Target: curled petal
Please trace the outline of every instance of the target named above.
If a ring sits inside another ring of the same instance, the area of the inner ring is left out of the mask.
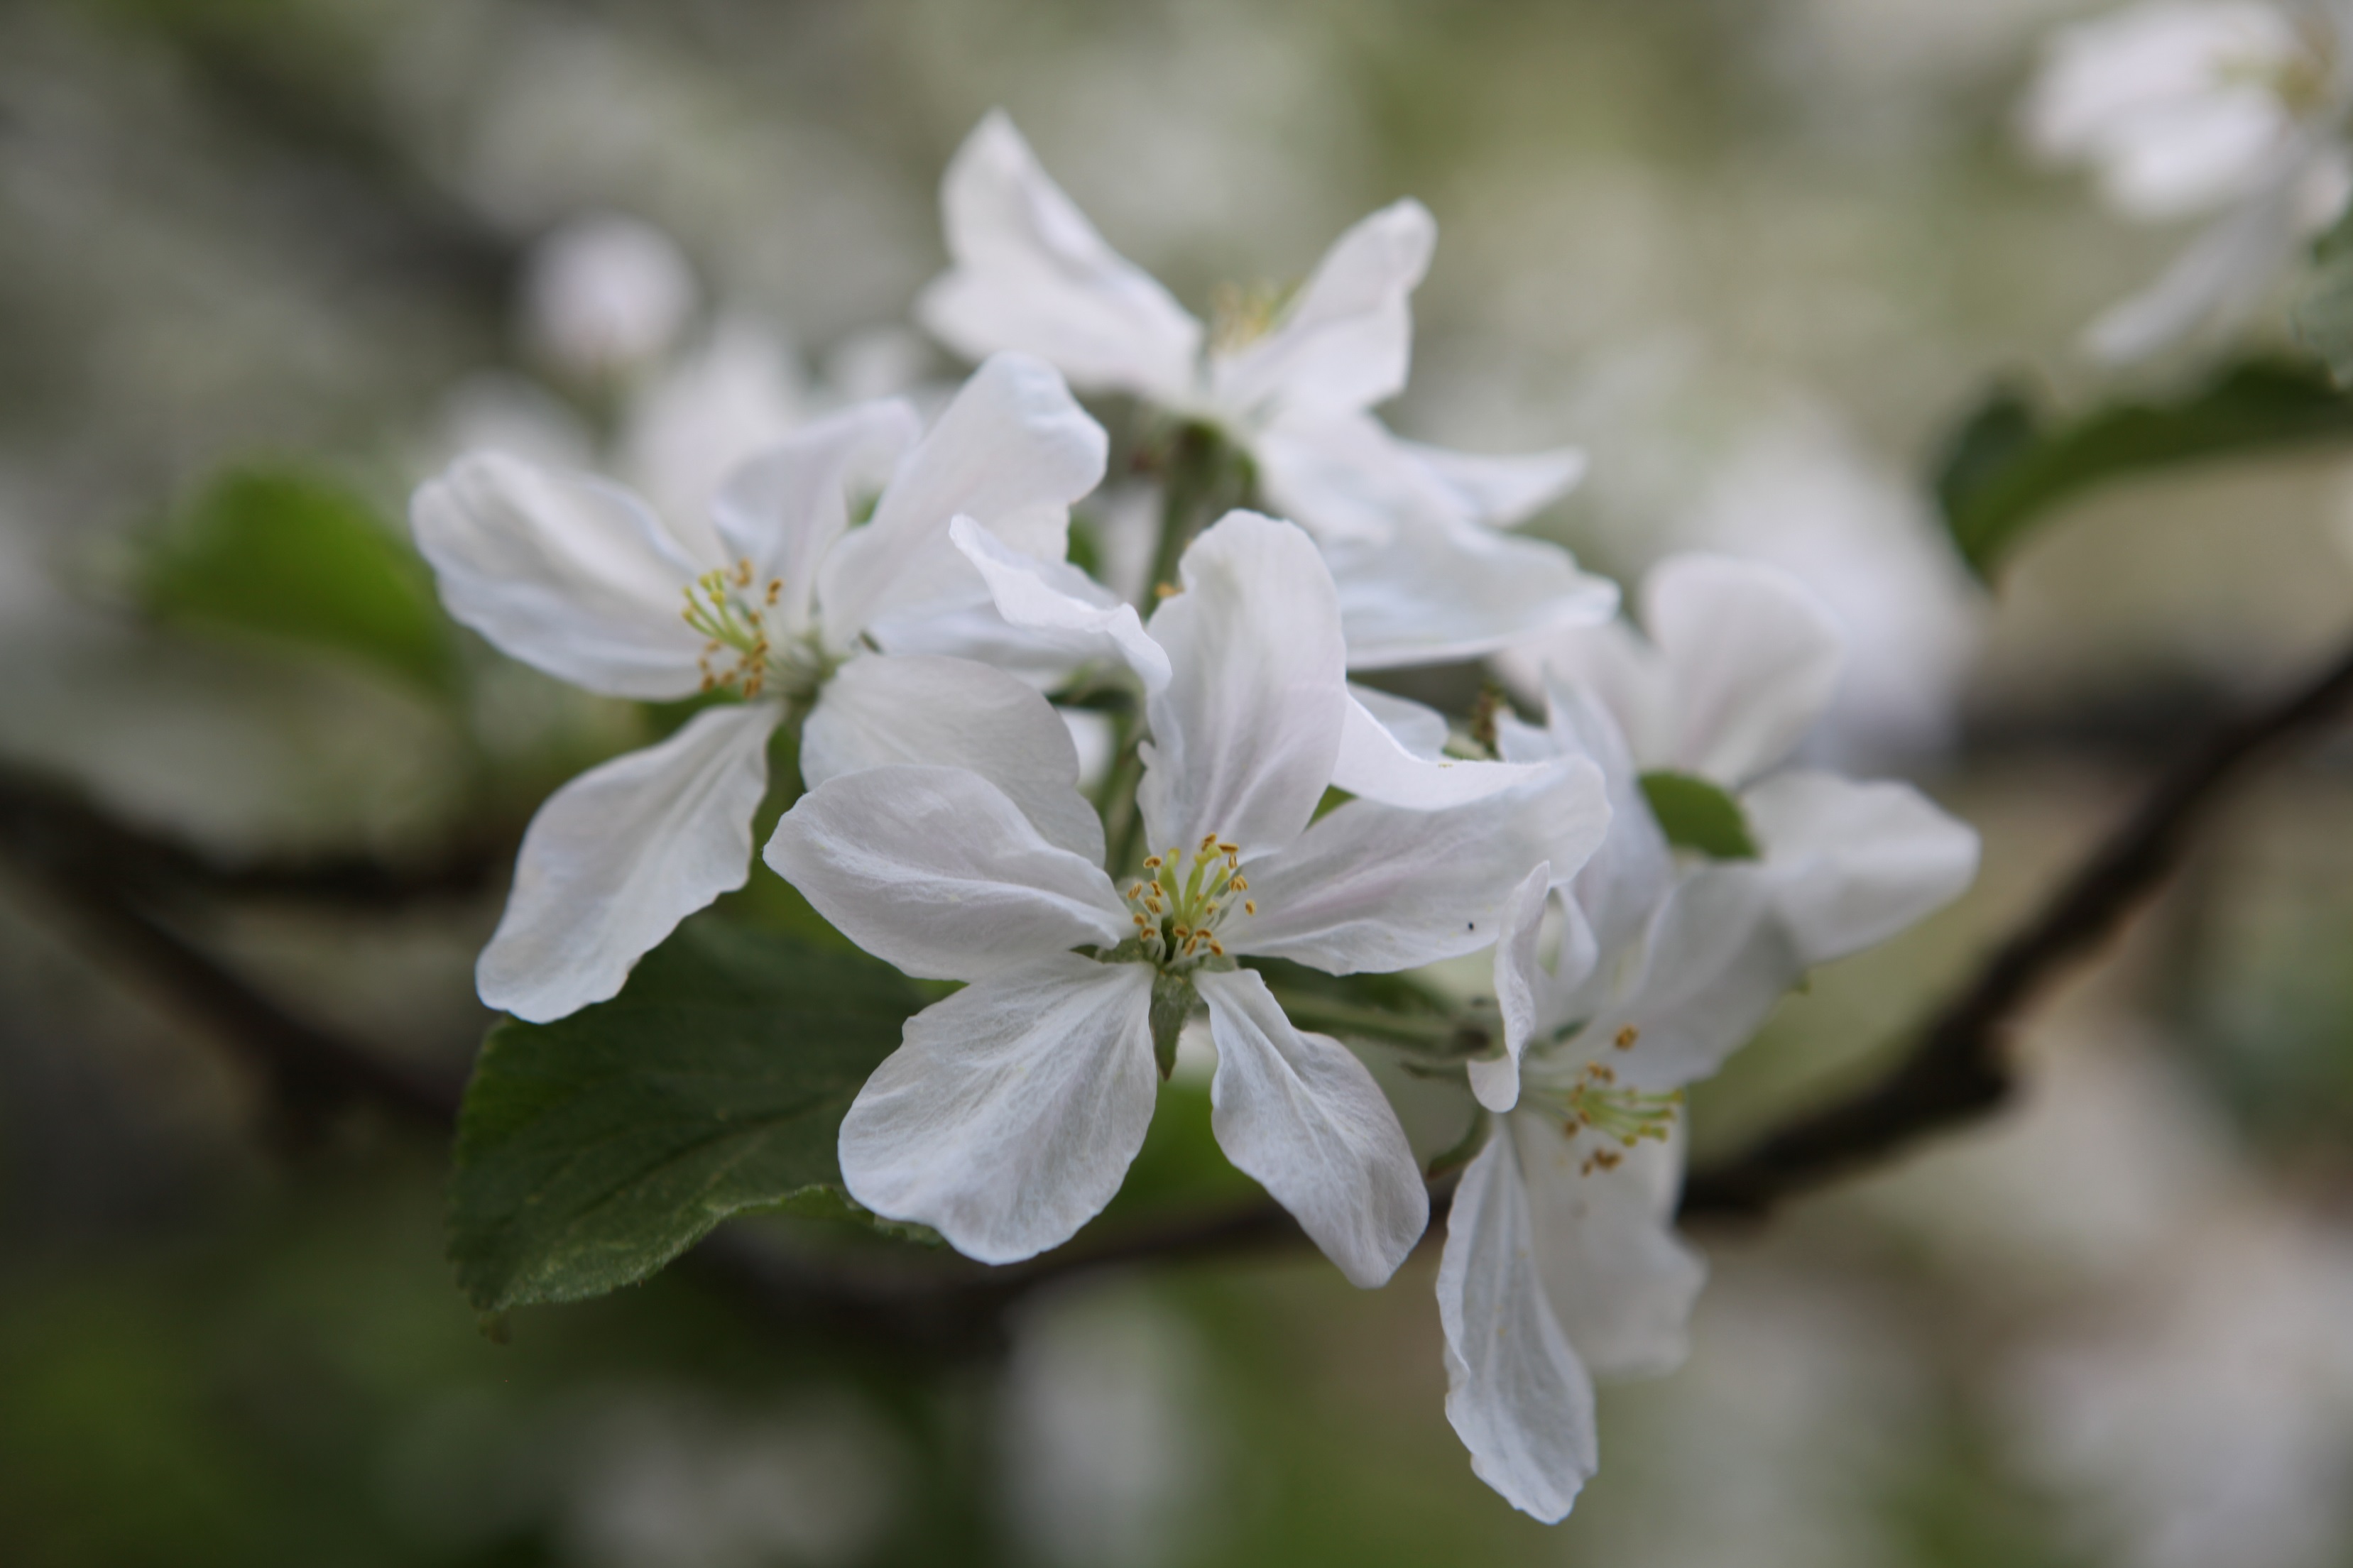
[[[1548,1523],[1565,1518],[1599,1461],[1592,1384],[1548,1302],[1535,1256],[1530,1205],[1507,1122],[1464,1171],[1450,1209],[1437,1288],[1448,1371],[1447,1416],[1472,1456],[1473,1472],[1514,1506]]]
[[[767,784],[765,745],[781,714],[774,704],[754,703],[707,709],[661,743],[610,761],[567,783],[543,805],[525,834],[507,908],[476,969],[483,1002],[533,1022],[545,1022],[617,994],[634,964],[687,916],[747,880],[752,847],[752,819]]]
[[[589,476],[551,469],[500,454],[477,453],[458,459],[441,477],[419,487],[411,504],[412,527],[419,549],[436,572],[443,602],[452,616],[515,658],[587,689],[616,696],[662,700],[691,694],[700,685],[702,637],[684,623],[685,591],[698,574],[721,563],[697,558],[629,491]]]
[[[1018,962],[1081,945],[1114,943],[1132,932],[1125,907],[1099,866],[1048,841],[1002,790],[968,770],[892,764],[831,779],[805,795],[784,816],[765,850],[766,862],[801,891],[822,915],[858,944],[915,976],[976,981]]]
[[[1194,383],[1202,328],[1155,280],[1113,251],[1042,168],[1007,115],[993,110],[976,128],[949,165],[941,194],[946,237],[954,266],[928,287],[916,304],[917,317],[941,341],[974,359],[1007,348],[1036,353],[1083,388],[1129,391],[1166,405],[1184,402]]]
[[[875,1070],[842,1121],[840,1165],[851,1195],[879,1215],[931,1225],[965,1255],[996,1265],[1018,1261],[1065,1241],[1108,1203],[1141,1147],[1155,1102],[1157,1080],[1148,1022],[1152,972],[1145,964],[1101,963],[1071,953],[1047,953],[987,976],[908,1020],[902,1047]]]
[[[851,659],[828,682],[804,729],[800,766],[809,787],[861,770],[899,763],[966,769],[993,784],[1009,798],[1049,843],[1099,866],[1105,851],[1100,817],[1078,790],[1079,760],[1068,730],[1047,700],[1015,677],[970,660],[924,656],[871,656]]]
[[[1164,689],[1171,676],[1167,652],[1148,636],[1134,607],[1121,602],[1067,563],[1046,561],[1017,552],[969,517],[957,517],[951,524],[951,539],[986,582],[998,613],[1008,625],[1056,643],[1074,663],[1110,653],[1128,664],[1150,693]]]
[[[1274,330],[1240,352],[1212,359],[1212,394],[1220,407],[1249,412],[1271,403],[1344,411],[1367,408],[1402,391],[1409,366],[1411,327],[1409,298],[1427,270],[1436,235],[1435,221],[1419,203],[1408,198],[1363,218],[1335,241]]]
[[[1433,809],[1464,804],[1529,781],[1542,773],[1542,765],[1473,761],[1416,753],[1351,690],[1332,782],[1334,786],[1364,799],[1414,809]],[[1390,699],[1387,707],[1396,712],[1400,700]]]
[[[1312,541],[1298,527],[1238,510],[1205,531],[1188,547],[1179,565],[1184,591],[1162,604],[1148,626],[1149,634],[1168,654],[1172,679],[1147,704],[1153,750],[1138,799],[1155,847],[1190,847],[1208,834],[1239,845],[1245,859],[1288,845],[1305,827],[1333,775],[1347,708],[1344,644],[1332,580]]]
[[[1519,1096],[1519,1065],[1530,1041],[1542,1024],[1537,1006],[1542,975],[1538,950],[1543,917],[1552,882],[1550,864],[1539,863],[1514,891],[1502,914],[1493,958],[1493,984],[1504,1036],[1504,1054],[1498,1058],[1469,1061],[1467,1070],[1473,1096],[1483,1108],[1499,1113],[1512,1110]]]
[[[1366,1067],[1335,1039],[1295,1030],[1255,971],[1199,973],[1195,984],[1208,1005],[1219,1060],[1212,1084],[1213,1131],[1229,1160],[1280,1201],[1353,1283],[1368,1289],[1385,1283],[1419,1239],[1428,1223],[1428,1193],[1398,1120]]]

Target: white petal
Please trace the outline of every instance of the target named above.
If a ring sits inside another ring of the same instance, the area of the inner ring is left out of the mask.
[[[1107,964],[1071,953],[1048,953],[987,977],[908,1020],[902,1047],[877,1068],[843,1120],[839,1140],[840,1168],[852,1196],[880,1215],[931,1225],[965,1255],[996,1265],[1018,1261],[1065,1241],[1109,1202],[1141,1146],[1155,1103],[1157,1082],[1148,1021],[1152,970],[1137,963]]]
[[[1446,1349],[1448,1418],[1472,1456],[1473,1472],[1515,1507],[1547,1523],[1568,1514],[1583,1484],[1599,1468],[1593,1387],[1548,1303],[1537,1268],[1528,1199],[1506,1125],[1464,1171],[1450,1209],[1437,1289]]]
[[[1526,782],[1543,772],[1542,766],[1416,755],[1351,692],[1332,780],[1334,786],[1367,800],[1415,809],[1433,809],[1464,804]]]
[[[1351,683],[1348,689],[1351,697],[1413,756],[1432,761],[1442,755],[1451,734],[1448,721],[1442,714],[1421,703],[1367,686]]]
[[[788,344],[763,321],[731,316],[717,322],[707,342],[635,389],[628,399],[618,440],[617,471],[665,517],[698,558],[721,556],[723,548],[710,530],[716,489],[738,466],[791,434],[801,422],[806,396],[800,367]]]
[[[1127,663],[1151,693],[1165,688],[1171,675],[1167,653],[1147,635],[1134,606],[1122,603],[1067,563],[1044,561],[1018,552],[968,517],[953,520],[950,537],[987,584],[997,611],[1008,624],[1059,641],[1075,657],[1113,655]]]
[[[778,607],[785,628],[797,633],[810,625],[818,563],[848,528],[849,483],[856,473],[885,474],[920,435],[920,422],[912,405],[892,399],[856,405],[805,426],[730,471],[713,502],[713,520],[727,561],[749,561],[756,584],[779,580],[783,586]]]
[[[1211,1088],[1213,1131],[1229,1160],[1280,1201],[1352,1283],[1368,1289],[1385,1283],[1421,1237],[1429,1217],[1424,1181],[1393,1110],[1363,1064],[1335,1039],[1296,1030],[1255,971],[1198,973],[1195,984],[1208,1005],[1219,1059]]]
[[[1487,1110],[1509,1111],[1519,1098],[1519,1062],[1540,1024],[1537,1008],[1538,985],[1542,978],[1538,950],[1543,916],[1552,884],[1551,866],[1546,861],[1530,872],[1504,906],[1493,959],[1493,983],[1506,1054],[1496,1059],[1469,1061],[1467,1069],[1473,1096]]]
[[[1574,900],[1600,951],[1615,951],[1637,938],[1673,884],[1674,867],[1672,850],[1643,793],[1625,740],[1609,710],[1581,687],[1549,681],[1548,724],[1539,754],[1588,756],[1601,769],[1611,813],[1609,832],[1570,884]],[[1510,732],[1499,731],[1499,739],[1510,741]]]
[[[1822,773],[1788,769],[1749,790],[1740,799],[1764,855],[1781,913],[1807,964],[1823,962],[1882,942],[1957,897],[1974,879],[1978,858],[1978,836],[1907,784],[1894,782],[1857,783]]]
[[[827,683],[804,728],[800,763],[803,780],[812,788],[848,773],[896,763],[966,769],[993,784],[1009,798],[1049,843],[1099,867],[1105,854],[1101,819],[1078,790],[1079,760],[1067,727],[1041,694],[1009,674],[968,660],[922,656],[854,657]]]
[[[1686,1354],[1688,1318],[1705,1279],[1705,1262],[1675,1234],[1672,1224],[1683,1164],[1681,1141],[1645,1141],[1629,1148],[1612,1144],[1621,1160],[1614,1168],[1584,1170],[1584,1162],[1600,1144],[1590,1132],[1567,1139],[1556,1122],[1526,1113],[1512,1118],[1546,1295],[1577,1353],[1597,1376],[1651,1376],[1675,1368]]]
[[[1289,958],[1334,973],[1394,971],[1478,950],[1498,939],[1505,905],[1530,868],[1549,859],[1555,877],[1571,874],[1600,842],[1609,819],[1602,782],[1592,763],[1578,758],[1553,764],[1558,771],[1544,780],[1443,811],[1418,812],[1360,800],[1346,803],[1316,822],[1291,849],[1247,867],[1255,915],[1229,914],[1220,934],[1229,950]]]
[[[2243,323],[2301,247],[2306,230],[2298,211],[2305,192],[2300,180],[2277,182],[2241,205],[2231,208],[2200,233],[2152,285],[2105,310],[2086,331],[2084,343],[2093,355],[2110,363],[2124,364],[2144,360],[2203,331],[2221,333]]]
[[[974,359],[1006,348],[1028,351],[1047,359],[1083,388],[1129,391],[1167,405],[1185,401],[1194,383],[1202,328],[1156,281],[1114,252],[1039,164],[1029,146],[1002,111],[992,111],[976,127],[948,166],[942,195],[946,240],[954,263],[917,300],[916,316],[943,342]]]
[[[683,622],[686,588],[699,574],[721,563],[694,558],[635,496],[593,477],[547,469],[501,454],[477,453],[458,459],[441,477],[418,488],[410,510],[417,547],[437,573],[442,601],[453,617],[483,635],[507,654],[581,687],[609,695],[658,700],[685,696],[698,689],[702,638]]]
[[[1523,521],[1576,487],[1589,465],[1583,450],[1566,447],[1531,454],[1499,456],[1467,453],[1400,439],[1398,444],[1409,457],[1421,463],[1456,499],[1463,516],[1488,526],[1507,527]]]
[[[1060,560],[1065,552],[1069,504],[1095,488],[1104,470],[1107,439],[1103,430],[1075,402],[1059,373],[1029,355],[999,353],[982,363],[894,475],[865,526],[851,531],[828,554],[819,576],[819,596],[828,638],[844,648],[886,607],[913,605],[971,581],[971,568],[947,541],[950,521],[967,514],[1024,552]]]
[[[1212,355],[1212,395],[1220,407],[1248,413],[1272,402],[1332,410],[1366,409],[1402,391],[1409,366],[1411,327],[1409,296],[1427,270],[1436,234],[1434,219],[1420,204],[1408,198],[1362,219],[1336,240],[1275,328],[1254,343],[1231,355]]]
[[[1339,539],[1325,543],[1325,556],[1338,589],[1351,669],[1362,670],[1473,658],[1557,627],[1599,626],[1616,614],[1620,593],[1609,580],[1581,572],[1567,551],[1548,542],[1496,534],[1467,523],[1442,524],[1415,519],[1400,522],[1383,544]]]
[[[1547,700],[1556,689],[1577,689],[1605,710],[1635,763],[1641,767],[1673,767],[1677,735],[1675,698],[1665,657],[1622,619],[1589,627],[1556,627],[1506,649],[1494,662],[1516,692],[1532,700]]]
[[[1672,556],[1651,568],[1641,585],[1644,627],[1664,656],[1675,703],[1675,739],[1663,765],[1736,787],[1787,755],[1826,707],[1837,683],[1843,643],[1834,618],[1796,580],[1773,569],[1724,556],[1694,553]]]
[[[1183,592],[1161,604],[1147,630],[1170,657],[1172,679],[1147,704],[1153,747],[1138,797],[1155,847],[1191,848],[1208,834],[1240,845],[1245,859],[1288,844],[1304,828],[1331,780],[1347,706],[1342,631],[1331,579],[1312,541],[1295,526],[1237,510],[1198,536],[1179,562]]]
[[[1641,970],[1628,995],[1597,1013],[1583,1037],[1598,1041],[1628,1040],[1622,1053],[1608,1058],[1625,1083],[1651,1092],[1676,1089],[1715,1072],[1727,1057],[1749,1040],[1805,967],[1775,906],[1773,881],[1764,868],[1752,864],[1716,863],[1688,872],[1658,907],[1644,938]]]
[[[659,744],[610,761],[567,783],[543,805],[525,833],[506,910],[477,965],[478,986],[484,1003],[533,1022],[545,1022],[617,994],[635,963],[687,916],[746,881],[751,865],[752,819],[767,785],[766,742],[782,713],[776,704],[754,703],[707,709]]]
[[[802,892],[826,919],[868,951],[922,978],[975,980],[1039,954],[1119,941],[1131,931],[1127,911],[1099,866],[1047,841],[1003,791],[973,773],[953,768],[893,764],[829,780],[804,795],[784,816],[765,852],[767,863]]]

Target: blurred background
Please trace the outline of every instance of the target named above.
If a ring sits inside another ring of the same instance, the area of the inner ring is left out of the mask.
[[[2298,1568],[2353,1562],[2353,751],[2324,745],[2240,797],[2118,951],[2034,1015],[2014,1107],[1746,1230],[1701,1233],[1714,1271],[1683,1371],[1605,1395],[1602,1470],[1566,1527],[1536,1527],[1479,1485],[1447,1426],[1430,1247],[1384,1292],[1357,1293],[1308,1253],[1089,1276],[1027,1300],[987,1346],[913,1352],[852,1324],[776,1321],[691,1271],[481,1334],[441,1257],[446,1142],[381,1116],[306,1112],[126,961],[127,932],[70,896],[71,854],[131,854],[58,800],[174,847],[166,929],[422,1082],[453,1079],[488,1025],[470,984],[515,834],[544,791],[658,721],[557,687],[450,632],[401,541],[406,493],[459,448],[487,443],[602,468],[684,506],[718,461],[833,400],[934,385],[958,372],[902,324],[911,295],[944,262],[934,201],[944,161],[986,109],[1005,106],[1106,237],[1198,309],[1217,286],[1295,280],[1348,221],[1409,193],[1441,225],[1398,429],[1482,451],[1584,443],[1592,478],[1538,528],[1616,574],[1693,543],[1772,560],[1816,584],[1858,649],[1817,752],[1855,770],[1913,775],[1985,833],[1986,871],[1970,899],[1894,945],[1822,972],[1693,1108],[1703,1158],[1858,1078],[2207,719],[2295,674],[2353,624],[2353,468],[2326,452],[2102,496],[2021,553],[1996,599],[1972,585],[1936,533],[1921,482],[1948,427],[1997,375],[2088,396],[2076,330],[2162,264],[2180,237],[2125,228],[2018,153],[2011,104],[2064,0],[1380,0],[1298,5],[1044,0],[14,0],[0,8],[0,1559],[14,1564],[841,1564],[1533,1563]],[[1177,1081],[1138,1180],[1222,1191],[1199,1084]]]

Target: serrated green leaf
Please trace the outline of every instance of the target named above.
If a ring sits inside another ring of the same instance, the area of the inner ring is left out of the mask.
[[[2015,388],[1997,390],[1957,431],[1938,468],[1935,488],[1949,532],[1971,567],[1984,579],[2025,534],[2063,503],[2108,483],[2198,460],[2253,453],[2328,439],[2353,439],[2353,403],[2337,392],[2317,365],[2295,361],[2257,358],[2229,366],[2196,386],[2164,401],[2119,402],[2067,420],[2046,416]]]
[[[1719,859],[1757,859],[1760,855],[1738,801],[1713,782],[1693,775],[1658,770],[1641,774],[1639,784],[1669,843]]]
[[[406,543],[363,500],[330,481],[293,471],[248,467],[216,478],[153,541],[138,582],[150,612],[167,621],[291,640],[350,656],[438,696],[454,691],[459,670],[451,628],[439,608],[429,572]]]
[[[704,916],[643,959],[618,997],[547,1026],[508,1021],[492,1030],[476,1068],[460,1118],[450,1202],[450,1253],[466,1292],[482,1311],[591,1297],[647,1278],[729,1215],[841,1185],[836,1146],[841,1117],[873,1068],[900,1044],[902,1022],[929,1001],[923,989],[881,961],[733,928]]]

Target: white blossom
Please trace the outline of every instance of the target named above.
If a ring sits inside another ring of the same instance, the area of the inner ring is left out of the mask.
[[[492,454],[469,455],[416,494],[413,527],[451,615],[514,657],[594,692],[655,701],[720,691],[740,699],[702,710],[666,741],[593,768],[550,796],[526,832],[507,910],[477,969],[485,1002],[539,1022],[616,994],[635,961],[691,913],[748,875],[751,819],[766,787],[768,738],[789,715],[803,715],[799,769],[809,784],[879,763],[920,762],[972,768],[1023,805],[1049,842],[1100,855],[1101,823],[1071,792],[1078,763],[1067,731],[1042,698],[1016,677],[968,658],[931,620],[973,625],[987,611],[987,590],[945,537],[951,517],[968,513],[1041,555],[1060,555],[1069,504],[1103,473],[1105,438],[1048,365],[1009,353],[985,363],[926,436],[904,402],[862,404],[809,424],[731,475],[708,516],[661,516],[621,486]],[[870,485],[884,479],[867,523],[849,527],[850,489]]]
[[[1408,199],[1371,215],[1342,236],[1292,300],[1235,299],[1208,328],[1149,276],[1113,250],[1048,174],[1006,115],[991,112],[951,162],[942,196],[952,267],[918,300],[918,316],[945,343],[971,356],[1012,347],[1054,363],[1082,390],[1126,392],[1177,416],[1211,425],[1251,457],[1267,503],[1315,535],[1339,584],[1353,667],[1362,669],[1470,657],[1541,626],[1605,620],[1616,605],[1614,587],[1586,574],[1559,547],[1488,531],[1529,517],[1577,481],[1586,459],[1571,448],[1516,457],[1483,457],[1399,440],[1369,411],[1404,388],[1410,357],[1410,295],[1428,266],[1436,229],[1428,210]]]
[[[2155,284],[2107,310],[2091,327],[2086,342],[2096,354],[2116,362],[2141,359],[2203,330],[2225,331],[2243,321],[2308,237],[2336,219],[2353,189],[2353,157],[2344,129],[2353,100],[2353,60],[2347,52],[2348,12],[2339,0],[2271,5],[2264,0],[2155,0],[2063,29],[2052,37],[2021,113],[2032,148],[2051,161],[2088,165],[2107,205],[2139,222],[2205,216],[2211,224]]]
[[[1562,755],[1589,756],[1607,780],[1613,826],[1602,847],[1564,883],[1543,868],[1524,881],[1508,909],[1493,962],[1505,1050],[1469,1067],[1473,1093],[1499,1121],[1457,1189],[1438,1284],[1450,1375],[1448,1411],[1481,1476],[1516,1506],[1546,1521],[1563,1517],[1597,1462],[1590,1377],[1652,1373],[1675,1365],[1704,1268],[1671,1227],[1681,1170],[1679,1092],[1746,1041],[1806,967],[1882,940],[1959,893],[1976,868],[1976,837],[1907,787],[1774,768],[1818,713],[1834,684],[1839,646],[1824,613],[1778,573],[1718,557],[1683,556],[1661,563],[1643,584],[1648,644],[1618,626],[1583,635],[1589,647],[1558,650],[1546,730],[1504,722],[1499,737],[1505,755],[1523,761]],[[1737,802],[1755,855],[1711,860],[1679,852],[1645,801],[1644,764],[1707,779]],[[1548,924],[1560,950],[1551,964],[1540,961]]]
[[[1050,842],[999,787],[965,769],[893,765],[815,787],[781,821],[766,856],[837,928],[912,974],[967,984],[908,1023],[902,1046],[868,1081],[842,1124],[840,1163],[851,1194],[880,1214],[930,1223],[969,1257],[1008,1263],[1063,1242],[1109,1201],[1141,1144],[1155,1101],[1153,1010],[1205,1002],[1219,1059],[1212,1088],[1214,1132],[1229,1158],[1275,1195],[1354,1282],[1384,1281],[1420,1236],[1428,1213],[1423,1183],[1393,1112],[1364,1066],[1335,1039],[1294,1028],[1245,953],[1288,959],[1335,973],[1397,970],[1477,950],[1493,941],[1510,889],[1546,855],[1572,868],[1599,843],[1608,816],[1598,772],[1579,759],[1557,762],[1511,788],[1450,809],[1419,812],[1360,798],[1316,817],[1351,720],[1336,593],[1311,540],[1294,526],[1237,511],[1201,534],[1180,562],[1183,587],[1144,626],[1125,605],[1103,612],[1110,635],[1145,675],[1151,736],[1138,800],[1154,853],[1123,887],[1092,857]]]
[[[692,268],[670,236],[641,220],[612,214],[587,214],[568,220],[538,241],[524,258],[522,311],[525,333],[535,350],[563,373],[586,380],[598,380],[652,361],[673,346],[696,308],[698,292]]]

